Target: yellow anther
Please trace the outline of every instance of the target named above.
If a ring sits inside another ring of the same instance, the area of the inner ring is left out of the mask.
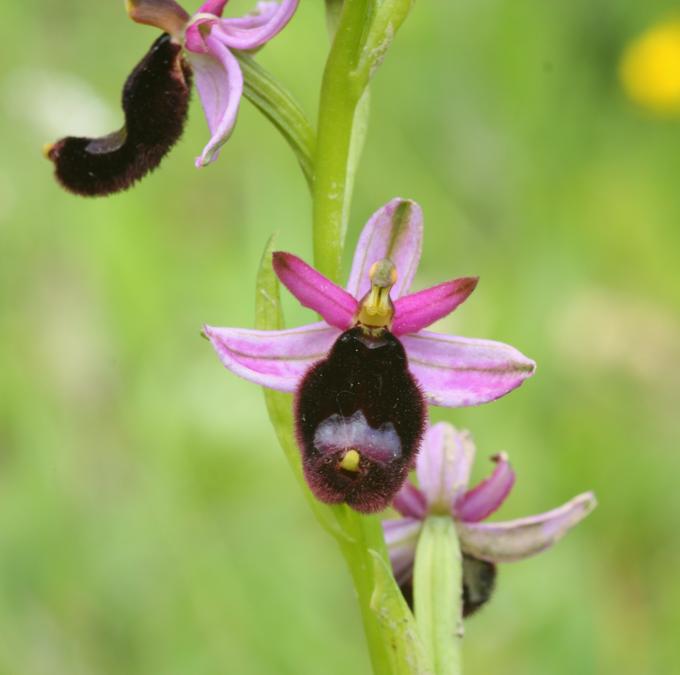
[[[340,462],[339,466],[343,469],[350,472],[358,472],[360,463],[361,457],[359,453],[356,449],[352,448],[347,450],[344,456]]]
[[[394,314],[394,307],[390,297],[390,291],[397,279],[397,271],[393,263],[387,258],[374,263],[370,269],[369,274],[371,282],[371,288],[361,301],[357,322],[368,329],[389,328]]]

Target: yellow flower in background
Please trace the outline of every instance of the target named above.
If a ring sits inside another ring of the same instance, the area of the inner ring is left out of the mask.
[[[671,114],[680,114],[680,18],[658,24],[649,29],[629,45],[624,52],[620,66],[620,77],[625,91],[633,101],[653,112],[666,115]]]

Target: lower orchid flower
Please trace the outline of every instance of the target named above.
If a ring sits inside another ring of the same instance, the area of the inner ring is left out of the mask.
[[[293,254],[278,252],[273,255],[273,267],[280,280],[303,305],[318,312],[324,321],[292,329],[271,331],[206,326],[204,330],[224,365],[232,372],[259,385],[296,394],[295,409],[296,432],[306,479],[316,497],[326,503],[346,503],[358,511],[373,512],[386,508],[406,478],[420,444],[426,418],[426,403],[453,407],[475,405],[494,400],[517,387],[534,372],[535,364],[511,346],[493,341],[451,336],[423,330],[435,321],[449,314],[470,295],[478,281],[473,277],[462,277],[413,294],[407,294],[420,259],[423,232],[422,209],[414,202],[396,198],[374,213],[360,235],[347,288],[342,289]]]
[[[597,506],[593,492],[582,493],[556,509],[537,515],[504,522],[481,523],[499,508],[509,494],[515,482],[515,474],[504,452],[491,457],[496,465],[493,474],[469,490],[468,484],[476,450],[469,433],[457,431],[448,423],[439,423],[429,428],[416,461],[416,472],[419,488],[407,481],[393,499],[393,507],[404,517],[382,522],[395,578],[408,601],[411,597],[414,561],[418,540],[424,520],[430,515],[449,515],[454,520],[463,556],[463,616],[471,614],[489,599],[495,580],[496,564],[524,559],[549,548],[589,514]]]
[[[212,137],[195,163],[199,168],[215,160],[234,128],[243,91],[243,75],[238,61],[231,50],[252,51],[260,48],[284,28],[296,10],[299,0],[288,0],[259,2],[254,13],[238,18],[220,18],[228,0],[207,0],[192,17],[173,0],[127,0],[129,16],[136,22],[151,25],[164,31],[127,79],[121,100],[126,123],[120,130],[99,138],[66,137],[46,147],[45,155],[54,162],[56,178],[67,190],[85,196],[105,195],[126,189],[155,168],[181,136],[187,116],[191,82],[193,74]]]

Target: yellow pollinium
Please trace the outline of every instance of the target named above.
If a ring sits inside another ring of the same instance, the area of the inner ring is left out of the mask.
[[[339,465],[343,469],[352,472],[358,472],[361,459],[359,452],[356,449],[352,448],[346,452]]]
[[[389,328],[394,315],[394,306],[390,297],[390,291],[397,279],[397,272],[393,263],[388,259],[383,259],[373,264],[370,270],[371,289],[360,302],[357,322],[370,329],[377,328]]]
[[[649,29],[627,47],[622,58],[620,68],[620,77],[624,88],[629,97],[638,104],[656,113],[670,115],[680,115],[680,18],[661,23]]]

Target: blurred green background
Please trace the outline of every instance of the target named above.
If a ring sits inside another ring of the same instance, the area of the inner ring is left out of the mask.
[[[40,151],[42,143],[70,133],[106,133],[121,123],[118,102],[123,80],[157,34],[127,20],[122,2],[4,2],[0,61],[0,673],[10,675],[367,674],[368,664],[350,582],[334,544],[314,522],[269,428],[259,389],[226,373],[199,332],[202,323],[252,326],[255,269],[267,236],[277,230],[281,247],[311,259],[309,200],[301,174],[283,141],[251,105],[244,102],[237,129],[217,164],[197,172],[192,165],[208,134],[197,99],[184,138],[158,171],[128,193],[104,200],[81,200],[59,190]],[[538,374],[520,390],[492,405],[466,410],[433,410],[432,417],[472,429],[480,452],[475,477],[488,472],[487,455],[506,449],[518,474],[517,488],[497,517],[506,519],[550,509],[586,489],[595,489],[601,506],[550,553],[502,568],[494,602],[466,624],[466,672],[517,675],[680,673],[679,493],[680,231],[680,120],[657,119],[627,101],[617,80],[617,63],[626,44],[676,4],[657,0],[550,3],[504,0],[453,2],[419,1],[372,86],[372,121],[355,193],[348,247],[371,212],[394,195],[418,199],[426,214],[426,239],[417,288],[459,275],[481,275],[474,297],[439,326],[446,331],[507,341],[539,361]],[[312,117],[327,46],[322,0],[304,0],[290,27],[257,57],[292,89]],[[310,314],[285,299],[289,325],[310,320]],[[234,14],[250,9],[251,2],[232,0]]]

